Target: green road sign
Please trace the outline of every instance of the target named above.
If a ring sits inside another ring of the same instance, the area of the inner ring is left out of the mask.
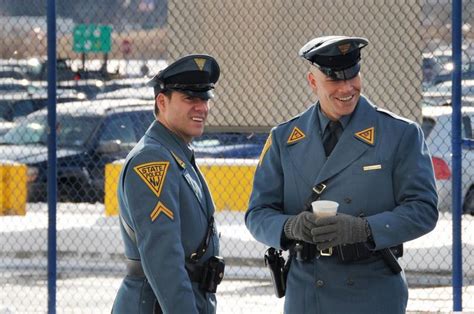
[[[79,24],[74,27],[73,34],[73,51],[81,53],[94,52],[101,52],[105,53],[110,52],[111,48],[111,39],[112,27],[108,25],[84,24]]]

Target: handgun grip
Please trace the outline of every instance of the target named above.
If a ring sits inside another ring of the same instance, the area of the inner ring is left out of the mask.
[[[395,275],[401,272],[402,270],[401,266],[399,264],[397,259],[393,253],[389,248],[385,248],[385,249],[380,250],[382,257],[387,265]]]

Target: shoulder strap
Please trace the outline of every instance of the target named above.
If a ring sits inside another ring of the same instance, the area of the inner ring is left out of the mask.
[[[212,235],[214,232],[214,217],[212,216],[209,222],[205,238],[202,240],[198,248],[195,252],[190,255],[189,260],[194,263],[198,261],[205,253],[206,252],[209,245],[210,239]]]
[[[306,203],[305,204],[304,210],[307,211],[311,211],[311,207],[312,207],[311,203],[319,199],[324,190],[326,189],[327,185],[323,183],[318,183],[320,184],[315,185],[312,189],[311,195],[309,197]]]

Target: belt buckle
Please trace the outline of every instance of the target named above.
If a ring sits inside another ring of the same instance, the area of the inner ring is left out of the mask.
[[[324,250],[320,250],[320,256],[332,256],[333,252],[333,248],[331,247],[329,248]]]

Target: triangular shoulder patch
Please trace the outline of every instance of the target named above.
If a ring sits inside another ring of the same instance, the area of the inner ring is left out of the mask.
[[[375,139],[375,128],[373,127],[371,127],[358,132],[357,132],[354,134],[356,138],[364,142],[365,143],[372,145],[374,145]]]
[[[297,127],[295,126],[287,141],[287,144],[291,144],[301,140],[302,139],[306,137],[304,133]]]
[[[138,165],[133,168],[135,171],[151,190],[159,197],[164,184],[169,165],[169,161],[163,161],[161,162],[154,162],[146,163]]]

